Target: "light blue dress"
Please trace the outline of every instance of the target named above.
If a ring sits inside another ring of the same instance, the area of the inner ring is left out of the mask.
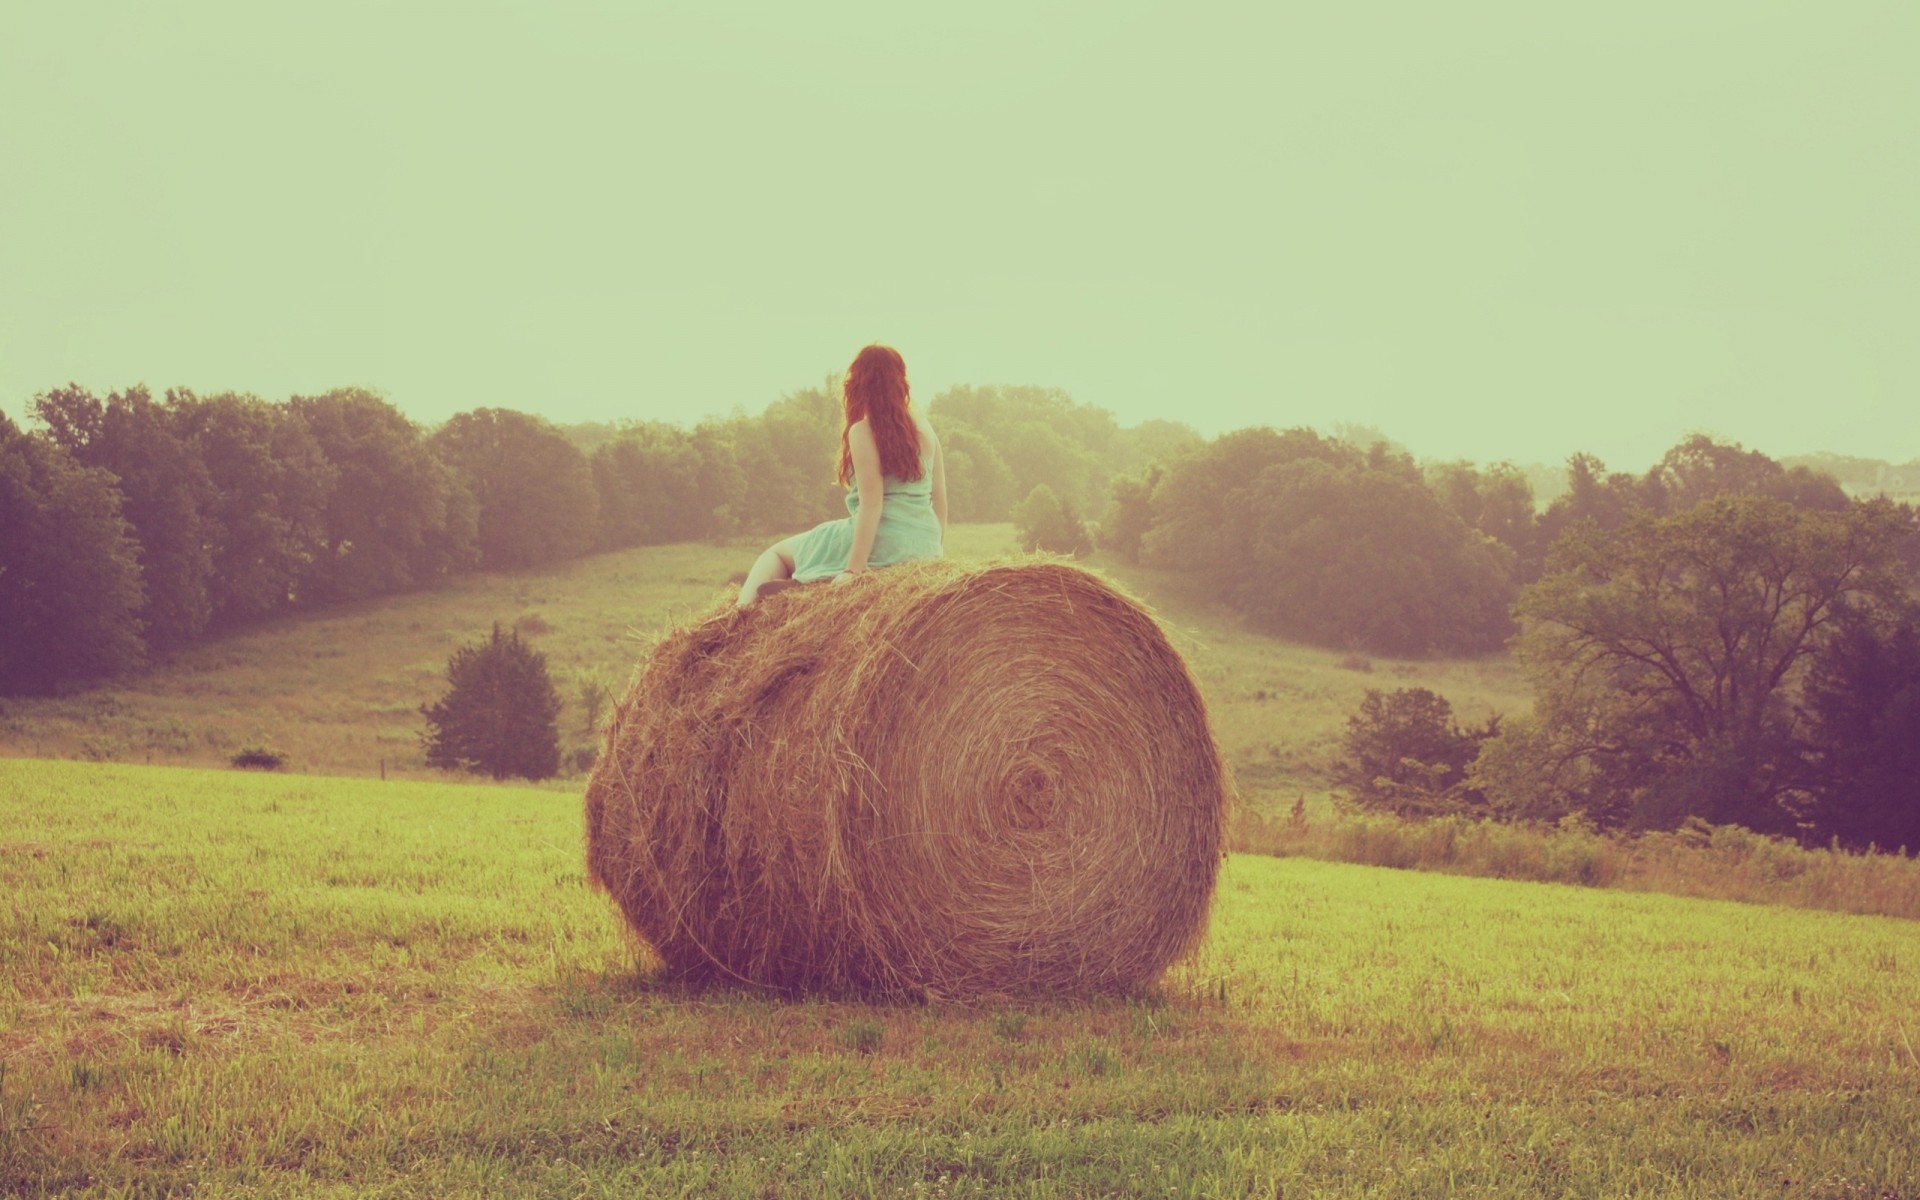
[[[884,478],[882,514],[866,565],[876,568],[916,559],[939,558],[943,554],[940,525],[932,506],[932,456],[923,453],[921,478],[909,481],[891,475]],[[848,517],[823,523],[801,535],[794,552],[795,565],[792,578],[800,584],[833,577],[847,568],[852,548],[854,517],[859,512],[859,492],[857,486],[847,492]]]

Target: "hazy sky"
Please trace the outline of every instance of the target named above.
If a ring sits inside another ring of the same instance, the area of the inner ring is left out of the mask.
[[[1632,0],[1603,3],[942,3],[40,3],[0,0],[0,407],[19,418],[33,393],[64,382],[286,395],[363,383],[425,423],[488,404],[567,421],[748,412],[841,368],[871,339],[901,348],[922,399],[954,383],[1055,385],[1122,418],[1178,417],[1210,434],[1247,424],[1374,424],[1425,456],[1557,460],[1580,448],[1635,469],[1693,429],[1778,454],[1824,449],[1901,460],[1920,456],[1920,10],[1915,0]]]

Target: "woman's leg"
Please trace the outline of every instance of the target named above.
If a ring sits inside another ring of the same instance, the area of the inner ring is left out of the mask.
[[[758,557],[749,572],[740,592],[737,605],[744,608],[753,602],[762,584],[777,579],[791,579],[795,565],[794,546],[799,534],[772,545]]]

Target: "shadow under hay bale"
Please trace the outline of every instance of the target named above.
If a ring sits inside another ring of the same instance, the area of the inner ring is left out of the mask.
[[[1184,663],[1146,611],[1088,572],[1051,562],[973,568],[932,561],[874,571],[845,585],[792,588],[739,612],[728,602],[658,643],[617,709],[585,797],[590,872],[675,974],[692,980],[741,982],[793,992],[950,997],[1012,992],[1132,989],[1150,983],[1194,946],[1204,930],[1223,844],[1227,783],[1202,700]]]

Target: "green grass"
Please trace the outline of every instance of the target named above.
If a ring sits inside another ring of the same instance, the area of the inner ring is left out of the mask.
[[[1151,996],[923,1008],[782,1002],[740,993],[688,993],[652,978],[607,901],[584,883],[577,798],[552,791],[0,760],[0,1193],[85,1195],[1046,1196],[1920,1196],[1920,1021],[1913,1008],[1920,925],[1888,919],[1256,857],[1228,861],[1208,950]]]
[[[494,623],[535,616],[547,631],[526,636],[546,657],[566,705],[560,721],[567,750],[597,744],[580,703],[578,680],[596,674],[622,692],[647,644],[665,625],[705,609],[751,561],[759,545],[745,542],[729,546],[683,545],[645,548],[583,559],[537,575],[476,575],[447,590],[390,598],[267,626],[199,646],[142,675],[63,699],[0,700],[0,755],[222,767],[236,752],[255,746],[283,753],[292,771],[330,775],[441,778],[423,760],[420,707],[444,694],[446,661],[457,646],[484,637]],[[1368,687],[1426,686],[1449,696],[1465,718],[1525,707],[1526,690],[1508,659],[1373,661],[1248,633],[1235,615],[1182,574],[1147,571],[1098,554],[1085,564],[1107,574],[1160,611],[1208,699],[1219,740],[1250,803],[1266,809],[1307,794],[1316,810],[1325,807],[1327,762],[1346,720]],[[1011,525],[978,525],[951,529],[949,554],[975,560],[1005,555],[1016,548]]]
[[[707,609],[758,551],[757,541],[652,547],[584,559],[538,575],[476,575],[445,591],[392,598],[266,627],[200,646],[141,676],[61,699],[0,701],[0,755],[220,767],[248,747],[273,751],[300,773],[447,780],[424,763],[420,706],[444,694],[446,660],[458,645],[484,637],[494,622],[513,623],[546,655],[566,705],[561,716],[567,777],[541,786],[575,792],[585,771],[575,753],[597,749],[579,684],[594,678],[621,694],[651,639],[670,624]],[[1705,853],[1702,847],[1628,843],[1509,827],[1462,831],[1451,824],[1411,824],[1341,811],[1328,794],[1329,770],[1347,719],[1369,688],[1427,687],[1450,697],[1464,721],[1526,707],[1525,684],[1508,658],[1380,660],[1282,641],[1253,632],[1209,590],[1182,573],[1152,571],[1097,554],[1084,563],[1153,605],[1199,681],[1241,798],[1234,843],[1241,849],[1368,863],[1811,905],[1848,911],[1920,917],[1920,863],[1785,851]],[[1011,525],[963,525],[950,530],[949,553],[976,561],[1008,555],[1016,549]]]

